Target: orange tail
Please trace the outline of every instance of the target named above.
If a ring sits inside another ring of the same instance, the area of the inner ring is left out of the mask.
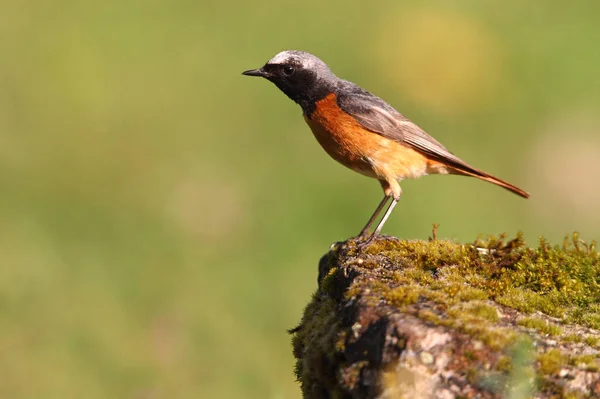
[[[452,173],[462,175],[476,177],[491,183],[495,184],[504,188],[524,198],[529,198],[530,194],[516,186],[509,183],[470,166],[465,164],[466,168],[460,168],[452,167]]]

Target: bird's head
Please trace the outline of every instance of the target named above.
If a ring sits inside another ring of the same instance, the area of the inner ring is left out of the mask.
[[[290,98],[301,105],[304,110],[306,106],[322,98],[330,92],[333,83],[337,79],[326,64],[319,58],[309,53],[296,50],[287,50],[277,54],[261,68],[246,71],[242,74],[249,76],[256,76],[265,78],[272,82]]]

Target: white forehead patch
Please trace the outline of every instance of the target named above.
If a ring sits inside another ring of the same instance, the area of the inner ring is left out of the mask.
[[[333,75],[328,66],[328,65],[312,54],[303,51],[295,50],[286,50],[275,55],[272,59],[267,62],[267,65],[279,65],[283,64],[296,63],[307,69],[319,74],[320,77]]]
[[[281,52],[276,55],[270,60],[269,59],[268,64],[285,64],[290,62],[290,61],[294,60],[302,64],[302,65],[307,68],[315,67],[317,58],[307,53],[302,52],[295,50],[287,50]]]
[[[289,51],[282,51],[274,56],[271,60],[268,61],[268,64],[281,64],[285,63],[292,58],[293,58],[292,53]]]

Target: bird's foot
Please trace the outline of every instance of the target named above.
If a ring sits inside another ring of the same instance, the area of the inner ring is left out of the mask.
[[[364,250],[373,242],[378,235],[379,234],[373,233],[369,235],[368,232],[364,235],[362,231],[356,238],[358,250],[362,252]]]
[[[363,230],[356,236],[352,238],[356,241],[360,241],[361,242],[369,238],[373,234],[367,230]]]

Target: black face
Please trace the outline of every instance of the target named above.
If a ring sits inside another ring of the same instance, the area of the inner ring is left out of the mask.
[[[314,107],[315,102],[325,97],[330,92],[327,80],[320,79],[316,71],[305,67],[300,61],[292,59],[284,63],[266,64],[261,69],[246,71],[243,74],[251,76],[261,76],[271,81],[290,98],[300,105],[306,113],[310,113]]]

